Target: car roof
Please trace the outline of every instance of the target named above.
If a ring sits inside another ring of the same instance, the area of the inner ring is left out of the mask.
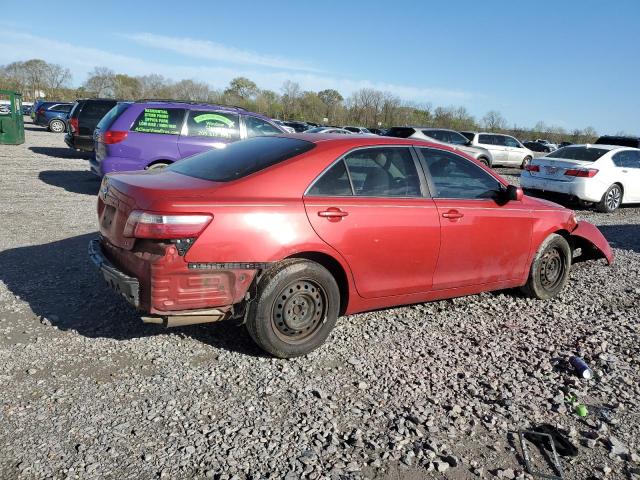
[[[295,134],[289,134],[279,135],[283,137],[304,140],[320,145],[321,144],[325,145],[329,143],[341,146],[350,146],[357,147],[393,145],[406,145],[429,146],[454,152],[458,151],[456,148],[426,140],[411,138],[403,138],[355,134],[351,135],[338,134],[306,133],[297,133]]]
[[[157,99],[149,99],[147,100],[139,100],[131,103],[137,105],[155,105],[159,106],[184,108],[210,110],[224,111],[253,116],[270,121],[270,118],[261,114],[244,109],[243,107],[203,102]]]
[[[579,147],[598,148],[606,150],[627,149],[639,150],[639,149],[631,147],[616,145],[598,144],[592,143],[590,144],[573,144],[562,148],[573,147]]]

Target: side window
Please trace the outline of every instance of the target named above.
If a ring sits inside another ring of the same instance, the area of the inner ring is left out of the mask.
[[[71,110],[72,106],[70,105],[56,105],[49,109],[52,111],[61,112],[63,112],[67,113]]]
[[[247,136],[250,137],[268,135],[277,135],[283,133],[270,123],[256,117],[250,116],[245,116],[244,118],[247,131]]]
[[[516,148],[520,148],[520,146],[518,142],[513,138],[512,137],[504,136],[505,137],[501,137],[504,139],[506,146]]]
[[[422,133],[427,136],[437,140],[440,141],[447,142],[450,140],[445,136],[445,132],[440,131],[436,130],[423,130]]]
[[[492,176],[470,161],[452,153],[435,149],[419,148],[426,161],[430,176],[435,189],[432,193],[435,198],[483,199],[494,198],[496,194],[501,188],[500,182]]]
[[[309,190],[308,194],[314,196],[351,196],[353,193],[349,177],[343,160],[341,160],[324,173],[313,185]]]
[[[186,127],[186,135],[190,136],[209,137],[221,138],[235,140],[240,139],[239,120],[239,116],[235,113],[215,111],[203,111],[193,110],[189,112]]]
[[[486,144],[490,145],[494,144],[493,137],[493,135],[481,134],[478,137],[478,143],[481,144]]]
[[[176,108],[145,108],[140,114],[132,126],[131,130],[140,133],[147,133],[177,135],[180,133],[183,123],[185,110]]]
[[[463,135],[456,132],[448,132],[450,139],[450,143],[457,145],[467,145],[468,141],[468,139],[464,136]]]
[[[632,168],[640,168],[640,152],[629,150],[616,153],[612,158],[613,162],[617,167]]]
[[[344,158],[352,180],[355,195],[360,196],[389,197],[421,197],[420,182],[416,166],[409,148],[397,148],[381,147],[379,148],[364,148],[350,153]]]

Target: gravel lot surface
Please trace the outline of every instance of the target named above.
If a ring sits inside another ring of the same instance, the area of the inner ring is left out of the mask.
[[[525,478],[521,448],[514,432],[547,424],[559,427],[579,450],[577,456],[559,458],[566,478],[640,478],[640,281],[640,208],[624,208],[610,215],[581,210],[578,217],[597,223],[615,248],[616,264],[608,268],[603,261],[576,264],[572,269],[570,285],[555,301],[533,301],[508,291],[343,317],[325,345],[307,357],[288,361],[264,357],[243,328],[229,322],[170,330],[142,324],[125,302],[109,291],[87,258],[87,243],[96,233],[95,196],[100,182],[89,173],[88,160],[66,148],[62,136],[28,124],[25,145],[0,147],[0,478],[134,478],[389,478]],[[589,382],[576,377],[565,361],[571,355],[580,353],[597,373]],[[588,417],[579,418],[565,398],[573,395],[588,407]],[[552,472],[541,451],[529,444],[537,468]],[[500,170],[517,182],[517,170]]]

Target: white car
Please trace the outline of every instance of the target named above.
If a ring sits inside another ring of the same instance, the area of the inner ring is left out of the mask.
[[[493,162],[492,166],[515,166],[523,169],[535,156],[534,152],[525,147],[520,141],[509,135],[481,132],[480,133],[463,131],[462,134],[470,140],[471,145],[487,149],[491,154],[493,158]]]
[[[309,134],[319,133],[326,134],[337,134],[350,135],[353,133],[342,128],[334,127],[314,127],[302,133]]]
[[[367,135],[376,135],[370,131],[366,128],[364,127],[348,126],[344,126],[343,129],[347,130],[352,133],[356,134]]]
[[[640,202],[640,149],[608,145],[591,145],[587,144],[563,147],[547,156],[534,159],[522,174],[520,180],[521,186],[529,192],[542,191],[562,194],[595,204],[598,211],[610,213],[617,209],[621,204]]]
[[[272,119],[273,123],[277,124],[279,127],[287,133],[296,133],[295,129],[289,126],[284,124],[281,120],[278,120]]]

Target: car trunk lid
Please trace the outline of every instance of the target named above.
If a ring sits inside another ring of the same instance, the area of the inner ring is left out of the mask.
[[[594,162],[575,160],[562,160],[545,157],[543,158],[537,158],[532,161],[530,166],[527,169],[532,177],[560,181],[571,181],[575,179],[575,176],[565,175],[568,170],[573,170],[583,168],[589,168]]]

